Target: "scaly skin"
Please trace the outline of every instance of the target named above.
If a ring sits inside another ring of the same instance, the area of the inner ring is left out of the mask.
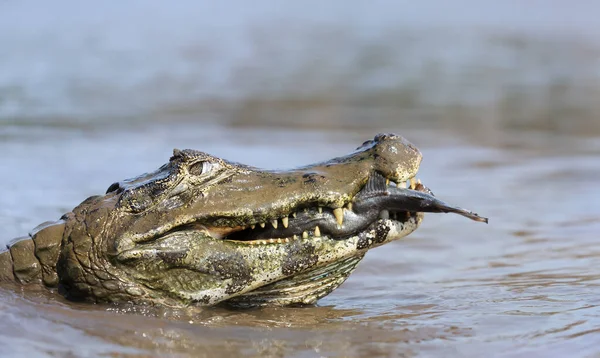
[[[421,162],[421,153],[401,136],[380,134],[348,155],[320,163],[287,171],[268,171],[230,162],[193,150],[175,151],[169,162],[154,172],[111,185],[105,195],[90,197],[58,221],[42,224],[27,237],[14,241],[0,256],[0,281],[14,281],[24,284],[40,284],[57,289],[68,298],[104,302],[130,302],[173,306],[227,304],[239,306],[310,304],[334,290],[347,278],[368,250],[407,235],[419,227],[423,213],[402,213],[391,219],[378,219],[354,232],[344,231],[347,224],[342,222],[337,233],[320,232],[316,227],[307,227],[311,218],[338,219],[333,214],[351,214],[353,200],[375,173],[396,183],[402,183],[414,177]],[[256,240],[248,239],[265,224],[299,231],[291,236]]]

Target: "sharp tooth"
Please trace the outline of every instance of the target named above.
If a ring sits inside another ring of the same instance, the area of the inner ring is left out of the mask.
[[[271,223],[274,228],[277,229],[278,225],[277,219],[273,220],[272,219]]]
[[[420,179],[417,179],[417,183],[419,184],[423,184],[422,183]]]
[[[314,234],[316,237],[320,237],[321,235],[320,230],[318,226],[315,226]]]
[[[293,212],[292,215],[295,219],[297,217],[297,213],[295,212]]]
[[[343,225],[344,217],[343,209],[341,208],[337,208],[333,210],[333,213],[337,221],[337,222],[340,226]]]
[[[416,187],[417,183],[415,179],[416,178],[411,178],[410,181],[410,188],[413,189]]]
[[[292,239],[294,240],[298,239],[298,236],[297,235],[293,235]],[[289,242],[289,238],[286,238],[286,242]]]
[[[389,219],[389,211],[387,210],[382,210],[379,215],[379,218],[382,219]]]
[[[347,209],[350,211],[352,211],[352,204],[350,201],[347,205]]]
[[[283,219],[282,217],[282,221],[284,228],[288,228],[288,217],[284,217]]]
[[[269,243],[275,243],[275,239],[271,238],[269,239]]]
[[[284,241],[287,243],[289,243],[290,239],[289,238],[285,238]],[[294,234],[294,238],[295,240],[295,236]]]
[[[390,183],[390,179],[386,179],[386,185],[387,187]]]
[[[261,227],[261,228],[265,228],[266,224],[264,222],[259,224]]]
[[[398,187],[403,188],[407,188],[407,183],[404,181],[400,181],[402,182],[398,183]]]
[[[256,225],[251,225],[251,227],[250,225],[251,229],[255,229]]]
[[[303,239],[307,239],[308,237],[308,233],[305,231],[303,231],[302,236]]]
[[[264,240],[259,240],[259,243],[262,244],[266,244],[268,243]]]
[[[303,210],[306,214],[308,212],[308,208],[304,208]]]
[[[322,210],[323,208],[319,206],[318,208],[318,212],[321,213],[322,213]]]

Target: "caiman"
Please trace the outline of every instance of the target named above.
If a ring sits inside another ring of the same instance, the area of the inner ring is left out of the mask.
[[[240,307],[276,305],[312,304],[341,285],[353,271],[368,250],[401,238],[413,232],[422,222],[424,212],[454,212],[478,221],[488,222],[486,218],[440,201],[416,177],[423,156],[418,149],[402,137],[392,134],[379,134],[350,154],[323,162],[286,171],[264,170],[224,160],[196,150],[174,150],[169,162],[153,172],[112,184],[104,195],[92,196],[57,221],[42,223],[26,237],[13,240],[0,254],[0,281],[9,281],[24,285],[43,285],[71,299],[98,302],[122,302],[174,306],[225,304]]]

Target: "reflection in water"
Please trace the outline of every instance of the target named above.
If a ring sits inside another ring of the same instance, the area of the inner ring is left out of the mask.
[[[258,310],[231,310],[220,308],[177,310],[137,307],[103,307],[66,303],[52,295],[30,292],[21,297],[11,292],[2,291],[3,307],[1,317],[19,316],[32,321],[31,315],[42,317],[43,323],[30,327],[26,339],[37,341],[40,347],[49,346],[49,351],[64,352],[74,349],[82,342],[61,341],[64,347],[57,349],[58,342],[52,340],[55,330],[70,331],[73,337],[81,337],[87,341],[87,348],[91,354],[140,354],[182,353],[202,356],[279,355],[304,352],[325,355],[337,354],[359,356],[372,354],[411,353],[408,344],[470,335],[470,331],[453,326],[438,325],[416,326],[408,321],[418,316],[428,316],[433,314],[431,305],[403,307],[398,310],[408,312],[373,316],[357,309],[347,309],[324,306],[296,308],[270,308]],[[1,319],[0,328],[5,329],[12,323],[10,319]],[[52,332],[44,331],[49,325],[56,327]],[[8,334],[3,340],[18,337]]]

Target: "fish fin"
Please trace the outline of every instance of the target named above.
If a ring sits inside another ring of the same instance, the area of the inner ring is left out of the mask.
[[[363,191],[366,194],[375,194],[382,195],[380,194],[388,195],[388,192],[386,183],[386,179],[380,174],[374,171],[370,177]]]

